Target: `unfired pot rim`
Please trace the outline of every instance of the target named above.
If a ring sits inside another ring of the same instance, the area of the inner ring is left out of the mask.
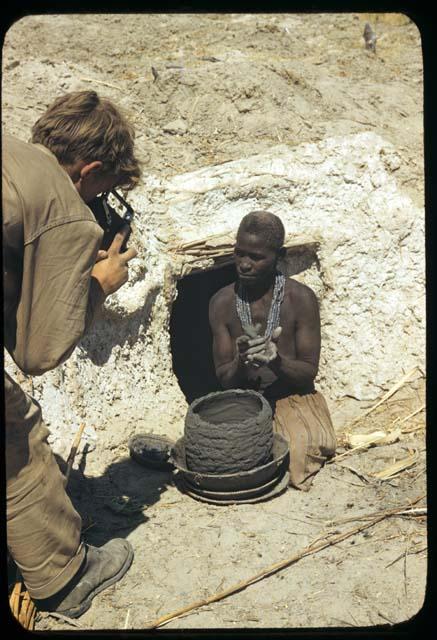
[[[198,424],[211,426],[213,424],[207,420],[203,419],[200,414],[196,412],[196,408],[200,405],[214,398],[225,398],[226,396],[233,397],[240,395],[240,396],[251,397],[260,401],[261,405],[257,417],[267,411],[272,419],[272,410],[270,405],[263,395],[256,391],[248,389],[229,389],[223,391],[213,392],[211,393],[196,399],[189,405],[185,420],[193,420]],[[250,416],[243,420],[239,420],[240,423],[245,425],[253,422],[255,416]],[[213,425],[218,427],[220,425]]]

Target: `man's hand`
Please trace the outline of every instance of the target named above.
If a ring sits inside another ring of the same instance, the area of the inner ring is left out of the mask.
[[[108,257],[108,252],[105,250],[99,250],[95,261],[95,264]]]
[[[260,366],[267,365],[276,359],[278,355],[277,346],[277,342],[282,331],[282,329],[279,325],[273,332],[270,339],[263,338],[263,342],[259,342],[246,350],[246,358],[249,365],[256,366]]]
[[[99,251],[95,265],[92,271],[91,276],[97,279],[106,296],[110,295],[119,289],[128,279],[128,262],[137,255],[136,249],[130,248],[124,252],[120,253],[123,244],[129,233],[129,227],[126,225],[121,231],[116,234],[112,243],[107,251]]]

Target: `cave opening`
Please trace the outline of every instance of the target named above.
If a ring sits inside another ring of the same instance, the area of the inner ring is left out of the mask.
[[[215,374],[212,351],[212,335],[209,324],[208,312],[210,299],[218,290],[236,280],[236,273],[233,258],[229,255],[229,262],[211,269],[190,274],[180,279],[177,284],[178,295],[173,304],[170,322],[170,335],[173,369],[181,389],[188,403],[211,392],[222,390]],[[306,272],[314,277],[321,270],[317,252],[319,241],[303,241],[287,248],[286,255],[279,265],[282,272],[288,277]],[[321,277],[317,275],[316,283]]]
[[[209,324],[208,312],[210,299],[218,290],[236,280],[235,265],[232,263],[221,267],[188,275],[179,280],[177,284],[178,295],[173,304],[170,322],[170,334],[173,369],[181,389],[189,404],[197,398],[212,392],[222,390],[215,373],[212,351],[212,335]]]

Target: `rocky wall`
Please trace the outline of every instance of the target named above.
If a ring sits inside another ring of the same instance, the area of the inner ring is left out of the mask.
[[[235,232],[243,215],[254,209],[266,209],[280,216],[290,237],[296,234],[318,242],[317,256],[311,251],[289,257],[283,265],[285,273],[311,286],[319,297],[322,323],[322,352],[317,383],[330,403],[345,395],[372,401],[414,365],[425,366],[425,306],[424,213],[397,187],[396,174],[404,160],[389,143],[370,132],[292,147],[280,145],[263,154],[179,175],[167,180],[152,175],[129,197],[137,213],[132,241],[139,255],[132,263],[130,282],[107,300],[102,316],[65,364],[41,377],[21,380],[42,404],[45,420],[51,429],[54,448],[64,454],[80,421],[87,423],[84,439],[91,448],[100,430],[116,422],[113,447],[135,432],[149,430],[175,437],[181,434],[187,405],[172,369],[169,322],[178,279],[187,271],[184,257],[170,251],[175,243],[201,239],[214,233]],[[212,260],[205,259],[203,269],[212,267]]]

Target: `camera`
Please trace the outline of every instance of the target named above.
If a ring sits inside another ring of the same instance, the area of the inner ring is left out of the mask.
[[[106,192],[87,203],[94,215],[96,220],[103,230],[104,234],[100,248],[106,250],[110,247],[115,236],[121,229],[127,225],[129,227],[129,231],[122,245],[120,252],[126,251],[127,247],[127,242],[129,238],[131,230],[130,228],[134,213],[133,209],[114,188],[112,191]],[[121,215],[111,206],[108,200],[109,194],[115,197],[124,207],[124,213]]]

